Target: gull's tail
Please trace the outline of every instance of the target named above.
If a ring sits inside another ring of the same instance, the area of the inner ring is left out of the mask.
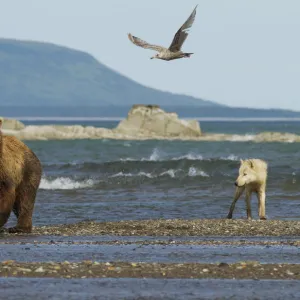
[[[195,53],[184,53],[184,57],[188,57],[188,58],[193,54]]]

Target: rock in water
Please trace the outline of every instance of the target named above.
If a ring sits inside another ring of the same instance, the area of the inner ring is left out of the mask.
[[[163,110],[157,105],[134,105],[129,112],[127,118],[121,121],[115,130],[117,133],[129,135],[133,136],[136,135],[147,137],[151,136],[156,137],[197,137],[201,136],[201,131],[198,120],[179,120],[177,113],[168,113]]]
[[[3,129],[8,130],[21,130],[25,128],[25,125],[21,122],[15,119],[9,119],[1,117],[0,118],[1,119],[3,124],[2,127]]]

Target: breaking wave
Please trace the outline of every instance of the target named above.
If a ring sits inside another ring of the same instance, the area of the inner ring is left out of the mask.
[[[221,160],[236,161],[238,161],[239,160],[238,156],[231,154],[229,156],[225,157],[221,157]]]
[[[110,176],[110,178],[119,177],[129,177],[138,176],[142,176],[150,178],[154,178],[153,177],[151,173],[141,172],[140,172],[136,174],[128,173],[120,172],[116,174]]]
[[[42,178],[41,180],[40,187],[38,188],[45,190],[71,190],[76,189],[87,188],[92,186],[95,184],[93,180],[89,179],[81,181],[77,181],[70,179],[72,178],[64,177],[57,177],[59,178],[52,179]]]
[[[186,159],[187,160],[203,160],[203,156],[201,154],[189,153],[188,154],[176,157],[169,157],[160,151],[158,148],[154,148],[152,152],[149,157],[144,157],[139,159],[130,157],[126,158],[121,158],[120,161],[157,161],[182,160]]]
[[[203,171],[201,170],[199,170],[193,167],[190,167],[188,172],[188,176],[193,177],[198,176],[205,177],[209,177],[209,175]]]
[[[174,160],[180,160],[184,159],[189,160],[203,160],[203,156],[199,154],[196,154],[191,153],[181,156],[173,158],[171,159]]]
[[[219,159],[222,160],[237,161],[238,159],[237,155],[231,154],[226,157],[214,158],[204,158],[201,154],[197,154],[192,152],[184,155],[172,157],[167,156],[162,153],[158,148],[154,148],[152,152],[149,157],[137,158],[130,157],[126,158],[121,158],[120,161],[125,162],[136,162],[140,161],[145,162],[150,161],[148,162],[162,161],[160,162],[167,161],[177,161],[181,160],[194,161],[203,161],[207,160],[207,161]]]
[[[121,177],[139,177],[156,178],[165,176],[169,176],[170,178],[185,177],[197,177],[195,176],[204,177],[209,177],[209,175],[205,172],[194,167],[190,167],[187,172],[181,169],[171,169],[161,172],[157,173],[153,172],[154,173],[146,172],[141,172],[133,173],[127,172],[129,173],[123,172],[119,172],[110,176],[110,178]]]

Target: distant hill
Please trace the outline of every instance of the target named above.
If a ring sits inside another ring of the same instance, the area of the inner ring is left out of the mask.
[[[92,106],[121,105],[130,106],[136,103],[146,104],[155,102],[161,105],[181,105],[184,101],[185,105],[202,106],[216,106],[217,104],[210,101],[206,101],[189,96],[173,94],[146,87],[112,70],[100,63],[92,56],[87,53],[51,44],[45,43],[0,39],[0,106]]]
[[[169,111],[174,111],[185,117],[300,117],[300,112],[278,110],[265,110],[227,107],[213,102],[184,95],[180,95],[161,91],[144,86],[116,72],[97,61],[94,57],[84,52],[48,43],[4,39],[0,39],[0,115],[9,116],[77,116],[92,117],[103,116],[122,117],[126,115],[130,107],[134,104],[157,104]]]

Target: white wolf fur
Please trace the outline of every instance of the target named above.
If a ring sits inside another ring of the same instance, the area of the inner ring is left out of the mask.
[[[252,192],[256,192],[258,199],[258,213],[261,220],[266,220],[265,211],[265,194],[267,178],[267,164],[265,161],[258,159],[248,159],[246,160],[241,160],[239,171],[239,175],[235,183],[236,187],[235,195],[228,214],[227,218],[231,220],[235,206],[236,202],[242,194],[245,189],[246,193],[247,218],[252,220],[251,205],[250,201]]]

